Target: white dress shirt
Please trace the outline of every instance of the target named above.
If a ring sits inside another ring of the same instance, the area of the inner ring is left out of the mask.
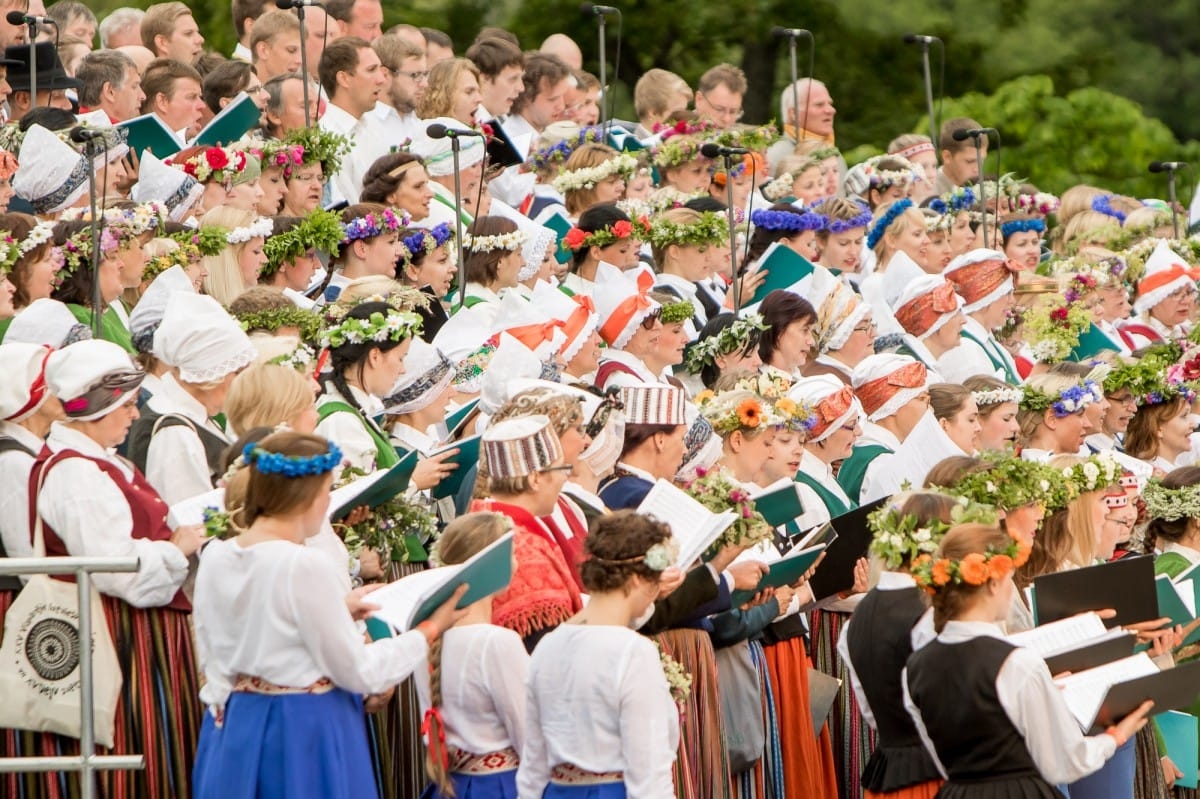
[[[37,499],[38,510],[45,523],[60,536],[70,555],[100,557],[139,557],[138,571],[131,573],[95,573],[91,579],[101,593],[116,597],[136,607],[155,607],[167,605],[181,587],[188,573],[188,560],[180,549],[170,542],[133,537],[133,521],[130,508],[121,490],[96,464],[85,458],[72,457],[56,462],[46,475]],[[130,481],[134,475],[132,466],[87,436],[60,422],[55,422],[46,442],[52,452],[72,450],[82,455],[112,464]]]
[[[413,141],[424,132],[424,122],[412,111],[402,114],[395,107],[378,100],[374,109],[369,113],[376,124],[383,143],[387,149],[403,145],[406,140]]]
[[[519,799],[540,799],[548,783],[552,767],[565,762],[588,772],[622,772],[627,795],[641,799],[671,799],[675,796],[672,769],[679,741],[679,716],[664,674],[658,650],[650,640],[625,627],[563,624],[544,637],[533,652],[528,679],[526,737],[517,778]]]
[[[186,425],[175,424],[168,426],[160,426],[158,432],[152,436],[148,445],[145,472],[147,480],[167,503],[172,505],[214,489],[204,446],[197,433]],[[161,389],[146,403],[150,409],[162,415],[170,414],[185,417],[196,426],[230,443],[228,435],[210,420],[204,406],[181,386],[172,374],[165,374],[161,381]]]
[[[222,707],[239,675],[254,676],[280,686],[307,687],[325,676],[343,690],[363,694],[379,693],[404,680],[422,665],[428,648],[423,633],[416,630],[367,644],[345,605],[344,579],[326,555],[315,549],[279,539],[244,547],[233,540],[211,542],[202,552],[195,590],[193,615],[199,662],[206,679],[200,698],[209,706]]]
[[[993,376],[1003,381],[1007,379],[1004,370],[994,366],[987,350],[988,344],[995,344],[991,353],[993,357],[1006,358],[1015,375],[1015,364],[1005,349],[994,341],[994,337],[983,325],[970,315],[966,315],[963,332],[971,335],[976,340],[960,334],[961,342],[937,359],[937,369],[948,382],[961,383],[970,377],[977,375]]]
[[[369,112],[358,118],[330,101],[318,124],[322,130],[340,134],[348,137],[351,145],[350,153],[343,159],[339,173],[326,177],[331,182],[334,194],[334,201],[344,200],[352,204],[357,203],[362,189],[362,180],[370,166],[379,156],[386,154],[388,145],[383,132],[377,126],[375,116]]]

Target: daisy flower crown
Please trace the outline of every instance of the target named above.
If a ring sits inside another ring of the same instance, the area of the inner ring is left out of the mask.
[[[552,184],[555,190],[565,194],[567,192],[593,189],[601,182],[614,175],[620,175],[626,179],[636,171],[638,158],[628,153],[622,153],[613,156],[598,165],[574,170],[564,170],[555,177]]]
[[[247,444],[243,451],[242,456],[246,465],[253,465],[261,474],[276,475],[293,478],[322,475],[331,472],[342,463],[342,452],[336,444],[330,441],[327,453],[309,456],[289,456],[268,451],[255,443]]]
[[[317,357],[313,349],[301,342],[293,352],[279,355],[269,360],[268,364],[287,366],[303,373],[310,373],[315,365]]]
[[[574,252],[594,246],[603,248],[622,240],[632,238],[643,240],[649,236],[650,223],[647,217],[643,216],[636,219],[626,220],[618,220],[610,225],[591,232],[585,231],[577,226],[570,229],[561,243],[562,248]]]
[[[202,257],[198,247],[193,242],[178,242],[179,246],[174,250],[148,258],[142,277],[142,281],[150,281],[166,270],[177,265],[185,268]]]
[[[349,344],[360,344],[369,342],[382,343],[386,341],[402,341],[419,334],[422,327],[421,318],[417,314],[407,311],[390,310],[386,314],[382,312],[374,312],[367,318],[346,317],[322,330],[319,341],[322,348],[336,348]]]
[[[893,502],[880,507],[868,516],[868,524],[873,533],[869,548],[870,553],[883,560],[886,568],[897,569],[907,560],[910,564],[923,555],[929,556],[935,553],[946,531],[955,525],[968,523],[997,524],[997,513],[993,506],[977,503],[960,496],[951,511],[951,519],[948,524],[940,519],[931,519],[922,524],[916,514],[901,514],[899,505]]]
[[[39,221],[18,244],[18,251],[21,256],[25,256],[41,245],[51,242],[53,237],[53,231],[56,223],[48,221]]]
[[[683,164],[700,157],[700,149],[703,136],[716,132],[716,125],[703,121],[691,123],[686,120],[681,120],[672,126],[666,127],[658,127],[655,132],[661,132],[660,142],[652,151],[653,165],[659,169],[669,169]]]
[[[125,239],[151,231],[156,232],[160,231],[168,218],[168,210],[165,205],[154,201],[148,201],[128,209],[116,208],[103,209],[102,216],[104,224],[121,230]],[[91,216],[89,208],[74,208],[65,210],[60,217],[61,221],[90,221]]]
[[[978,407],[983,407],[1011,402],[1019,404],[1024,396],[1024,390],[1020,387],[1008,387],[972,392],[972,396]]]
[[[341,243],[342,247],[354,241],[374,238],[389,232],[394,232],[407,225],[411,221],[406,212],[401,219],[391,208],[385,208],[381,213],[369,213],[362,217],[357,217],[343,224],[344,233]]]
[[[705,366],[714,364],[718,357],[741,351],[750,345],[768,327],[758,312],[747,314],[716,334],[697,341],[689,347],[685,363],[689,373],[698,374]]]
[[[1011,538],[1003,548],[997,549],[989,546],[984,553],[971,553],[958,560],[934,557],[928,554],[922,554],[913,562],[911,572],[918,585],[928,593],[933,594],[951,584],[960,585],[982,586],[990,580],[1001,580],[1026,563],[1032,550],[1030,545],[1021,543]]]
[[[243,244],[255,238],[267,238],[271,236],[273,229],[272,220],[268,217],[259,217],[246,226],[234,228],[225,233],[226,244],[233,245]]]
[[[936,489],[952,496],[965,498],[973,502],[993,506],[1006,512],[1038,503],[1051,510],[1065,507],[1073,497],[1072,490],[1061,471],[1036,461],[1026,460],[1008,453],[991,452],[984,455],[985,470],[964,476],[953,486],[936,487]]]
[[[524,231],[519,229],[508,233],[484,236],[473,236],[467,233],[463,233],[463,246],[472,253],[489,252],[500,250],[515,252],[521,249],[528,239],[528,234]]]
[[[1056,394],[1047,393],[1031,385],[1025,385],[1023,397],[1020,401],[1020,410],[1038,412],[1051,409],[1056,418],[1064,418],[1084,410],[1093,402],[1103,401],[1103,388],[1092,380],[1086,380],[1069,387]]]
[[[1062,469],[1064,477],[1075,493],[1079,494],[1097,491],[1113,486],[1118,485],[1124,472],[1124,467],[1120,465],[1110,451],[1102,451],[1094,455],[1090,456],[1082,462]]]

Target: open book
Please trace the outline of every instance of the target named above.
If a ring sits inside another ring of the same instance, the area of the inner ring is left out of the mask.
[[[1192,705],[1200,694],[1200,660],[1160,671],[1147,654],[1143,652],[1124,659],[1078,673],[1057,681],[1068,707],[1086,733],[1097,734],[1130,713],[1146,700],[1154,701],[1153,715]]]
[[[128,146],[139,158],[147,150],[163,161],[183,149],[182,143],[173,131],[169,129],[156,113],[145,114],[119,123],[115,127],[126,129],[128,138]]]
[[[1158,716],[1155,721],[1166,747],[1165,755],[1169,757],[1184,776],[1176,779],[1175,786],[1196,789],[1200,770],[1200,720],[1190,714],[1173,711],[1169,711]]]
[[[169,527],[173,530],[181,526],[200,525],[204,523],[204,513],[206,509],[212,508],[218,511],[225,511],[224,497],[225,491],[224,486],[211,491],[183,500],[170,506],[168,510],[167,522]]]
[[[241,92],[228,103],[197,135],[191,143],[192,145],[215,146],[226,146],[241,139],[247,132],[260,126],[261,122],[261,112],[247,93]]]
[[[411,630],[428,618],[464,583],[470,586],[458,604],[459,610],[504,590],[511,582],[513,561],[513,533],[509,532],[462,564],[433,568],[404,577],[370,594],[368,601],[381,607],[372,615],[399,632]]]
[[[1078,672],[1131,656],[1136,642],[1136,636],[1119,628],[1108,630],[1096,613],[1085,613],[1008,636],[1009,642],[1033,650],[1045,660],[1051,673]]]
[[[731,604],[735,608],[751,600],[756,593],[766,589],[794,584],[809,570],[825,550],[825,545],[821,544],[810,548],[799,550],[794,550],[786,556],[770,563],[768,573],[762,576],[758,585],[753,591],[738,590],[732,591]]]
[[[418,460],[418,452],[412,451],[407,453],[394,465],[388,469],[379,469],[332,491],[328,517],[332,523],[343,519],[355,509],[361,506],[375,508],[391,500],[406,490]]]
[[[698,559],[737,518],[735,511],[726,511],[720,514],[714,514],[685,492],[665,479],[659,479],[637,509],[637,513],[651,515],[669,526],[680,547],[680,554],[675,566],[684,570]]]
[[[772,527],[779,527],[800,517],[804,511],[800,496],[799,484],[789,477],[784,477],[768,486],[752,496],[756,509]]]

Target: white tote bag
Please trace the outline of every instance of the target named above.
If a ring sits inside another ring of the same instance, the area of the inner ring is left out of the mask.
[[[57,733],[78,739],[81,734],[81,695],[78,585],[38,574],[31,576],[6,613],[0,656],[0,727]],[[122,676],[98,591],[91,587],[93,709],[95,741],[107,747],[112,747],[116,707],[120,696]],[[45,556],[42,519],[38,513],[33,540],[35,556]]]

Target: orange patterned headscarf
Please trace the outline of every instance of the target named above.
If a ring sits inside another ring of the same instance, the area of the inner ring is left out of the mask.
[[[952,313],[958,309],[958,304],[954,286],[951,282],[945,281],[941,286],[917,297],[901,306],[895,313],[896,319],[909,334],[920,338],[930,331],[944,314]]]
[[[1001,287],[1003,283],[1011,277],[1013,273],[1009,260],[991,259],[967,265],[946,274],[946,278],[953,283],[958,294],[962,297],[965,304],[969,306],[985,298]]]
[[[866,382],[854,390],[866,415],[871,416],[889,400],[903,389],[924,388],[927,378],[927,368],[922,362],[914,361],[882,377]]]
[[[855,393],[848,385],[839,390],[827,396],[815,404],[813,411],[816,422],[809,432],[809,441],[820,440],[831,426],[836,423],[849,412],[856,399]]]

